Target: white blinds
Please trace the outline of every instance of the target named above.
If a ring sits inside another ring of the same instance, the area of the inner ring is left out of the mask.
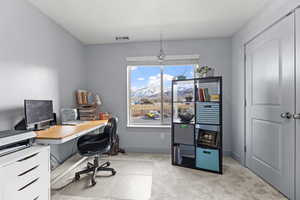
[[[185,64],[183,65],[190,64],[199,64],[200,56],[198,55],[170,55],[166,56],[163,62],[159,62],[158,58],[155,56],[137,57],[130,57],[126,58],[127,64],[128,65],[178,65]]]

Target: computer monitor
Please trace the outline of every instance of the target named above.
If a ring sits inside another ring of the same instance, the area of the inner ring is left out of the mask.
[[[24,101],[25,119],[27,126],[35,126],[35,129],[39,129],[37,128],[40,124],[52,121],[54,117],[53,116],[53,102],[50,100],[26,100]]]

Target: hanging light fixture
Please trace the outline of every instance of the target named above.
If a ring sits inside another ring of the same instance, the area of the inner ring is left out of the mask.
[[[165,58],[166,55],[163,49],[163,46],[162,35],[160,32],[160,51],[158,56],[157,57],[159,62],[163,62]]]

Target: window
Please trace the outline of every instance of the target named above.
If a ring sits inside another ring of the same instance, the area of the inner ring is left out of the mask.
[[[178,64],[176,65],[131,65],[127,67],[128,75],[128,126],[169,126],[171,122],[171,86],[172,80],[176,77],[180,76],[184,76],[187,78],[194,78],[194,70],[197,65],[193,64]]]

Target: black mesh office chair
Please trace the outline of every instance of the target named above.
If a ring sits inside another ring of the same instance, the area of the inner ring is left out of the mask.
[[[88,162],[87,164],[87,168],[83,170],[76,173],[75,176],[75,180],[79,180],[80,179],[80,175],[92,172],[91,180],[91,184],[94,186],[96,183],[95,178],[98,171],[110,171],[114,176],[117,172],[112,168],[107,168],[110,166],[110,162],[106,162],[101,165],[99,165],[99,159],[100,155],[109,152],[111,148],[112,141],[116,134],[117,126],[117,119],[115,118],[110,118],[107,124],[104,129],[104,133],[102,133],[95,135],[87,135],[80,137],[77,143],[78,149],[80,155],[90,157],[94,157],[94,159],[93,163]]]

